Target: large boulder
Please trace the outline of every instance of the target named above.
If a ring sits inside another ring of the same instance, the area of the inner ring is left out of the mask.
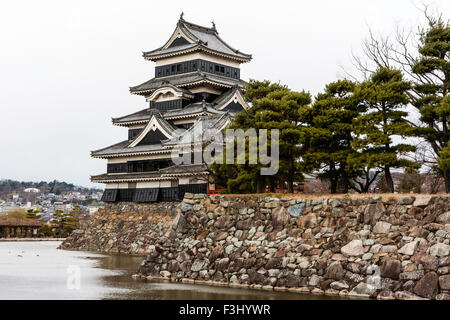
[[[278,207],[272,210],[272,224],[275,229],[280,228],[281,228],[287,224],[289,220],[289,213],[288,213],[286,208],[282,207]]]
[[[380,272],[381,277],[385,278],[398,279],[401,271],[401,263],[399,260],[391,259],[387,258],[389,259],[385,259],[381,265]]]
[[[385,211],[385,209],[383,203],[379,202],[375,203],[377,204],[369,204],[366,208],[364,212],[363,220],[364,224],[369,224],[374,225],[381,217]]]
[[[436,257],[432,255],[426,254],[420,254],[416,256],[416,258],[417,262],[423,265],[424,269],[427,270],[436,271],[439,265],[439,259]]]
[[[373,232],[379,234],[385,234],[389,232],[391,225],[391,224],[387,222],[380,221],[376,223],[373,229]]]
[[[221,258],[224,256],[224,251],[225,253],[223,246],[219,245],[218,245],[213,248],[209,257],[210,262],[214,262],[216,259]]]
[[[174,273],[178,271],[179,271],[180,267],[179,262],[175,260],[171,260],[171,262],[170,260],[167,267],[169,272]]]
[[[187,223],[186,219],[182,213],[180,212],[179,212],[173,221],[172,225],[172,229],[178,232],[182,232],[186,229],[187,225]]]
[[[190,204],[186,203],[182,203],[180,206],[180,208],[182,212],[186,212],[192,210],[193,208],[194,207]]]
[[[291,216],[296,217],[301,216],[303,212],[305,207],[305,203],[303,202],[289,207],[288,206],[288,211]]]
[[[434,256],[443,257],[448,256],[450,253],[450,246],[446,244],[442,243],[437,243],[430,247],[430,254]]]
[[[283,260],[282,258],[270,258],[267,262],[265,266],[265,269],[277,269],[281,268]]]
[[[254,284],[261,284],[265,281],[266,277],[262,274],[256,271],[257,270],[250,269],[248,272],[249,279],[249,283]]]
[[[214,227],[216,227],[218,229],[226,229],[230,228],[233,224],[233,222],[231,217],[227,215],[226,215],[218,218],[216,222],[214,223]]]
[[[341,263],[336,261],[336,262],[331,263],[328,267],[326,271],[325,278],[330,279],[337,280],[341,280],[344,278],[345,272],[345,271],[342,266]]]
[[[402,197],[398,199],[398,204],[401,205],[409,205],[413,204],[413,203],[415,199],[413,196],[404,196],[406,197]]]
[[[358,238],[357,240],[353,240],[346,245],[341,248],[341,253],[348,256],[360,256],[364,254],[364,250],[361,239],[360,241]]]
[[[399,250],[398,249],[398,253],[411,256],[413,255],[417,247],[418,243],[417,241],[413,241],[406,244]]]
[[[313,228],[317,226],[317,218],[315,214],[313,213],[309,213],[309,214],[302,216],[298,217],[297,220],[297,225],[302,229],[304,229]]]
[[[443,214],[439,215],[436,219],[437,222],[445,224],[445,223],[449,223],[450,221],[450,211],[448,211]]]
[[[289,274],[286,278],[286,286],[289,287],[300,287],[300,277],[298,276],[292,275],[294,274]]]
[[[227,258],[223,258],[217,261],[216,264],[216,269],[222,271],[223,271],[227,269],[229,265],[230,260],[227,256]]]
[[[441,290],[450,290],[450,275],[443,275],[439,277],[439,285]]]
[[[375,294],[377,290],[378,289],[374,286],[370,284],[368,284],[364,282],[361,282],[351,290],[350,295],[355,294],[362,295],[366,295],[371,296]]]
[[[335,290],[339,290],[348,289],[349,287],[349,285],[344,281],[335,281],[331,283],[330,282],[330,287]]]
[[[408,291],[396,291],[395,294],[395,298],[399,300],[426,300],[426,298],[423,298],[416,295]]]
[[[431,299],[435,297],[438,292],[438,275],[434,272],[430,272],[426,274],[416,283],[416,284],[413,290],[414,293],[422,297],[428,298]]]
[[[417,198],[416,199],[413,204],[414,207],[419,207],[424,208],[429,205],[430,202],[432,198],[431,196],[421,196]]]
[[[206,260],[202,260],[198,259],[194,261],[191,267],[191,271],[196,272],[197,272],[206,268],[208,264],[208,261]]]

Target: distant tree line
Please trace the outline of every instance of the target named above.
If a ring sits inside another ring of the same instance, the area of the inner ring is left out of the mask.
[[[423,10],[429,24],[406,36],[398,31],[395,40],[375,37],[371,31],[369,39],[364,42],[363,57],[354,57],[355,66],[363,75],[362,79],[352,75],[344,79],[330,83],[313,99],[307,91],[295,92],[285,85],[268,81],[250,80],[245,91],[246,98],[252,107],[237,114],[231,128],[280,129],[280,147],[279,172],[274,176],[260,176],[260,165],[241,165],[213,164],[211,168],[218,184],[224,186],[227,193],[245,193],[264,192],[267,184],[273,192],[277,183],[286,185],[288,193],[293,191],[295,181],[301,181],[304,174],[313,172],[322,180],[327,182],[328,193],[346,193],[350,191],[365,193],[375,189],[382,192],[394,192],[393,171],[404,170],[404,178],[399,185],[400,190],[416,190],[424,182],[420,170],[426,169],[438,179],[443,179],[446,192],[450,192],[450,147],[449,143],[450,99],[448,93],[450,86],[450,23],[441,16],[433,17]],[[413,38],[417,46],[411,46],[406,42]],[[247,162],[249,157],[247,144]]]
[[[84,216],[85,214],[80,206],[75,205],[70,212],[64,212],[61,210],[56,210],[49,224],[43,224],[38,230],[38,235],[45,237],[67,237],[73,230],[78,229],[80,218]],[[0,213],[0,219],[22,219],[39,220],[41,217],[39,209],[30,209],[26,210],[22,208],[16,208],[4,213]]]
[[[55,180],[48,182],[44,181],[36,182],[27,182],[12,180],[6,179],[8,180],[0,180],[0,195],[4,194],[8,194],[14,192],[20,192],[28,188],[36,188],[45,194],[49,193],[53,193],[59,195],[63,193],[76,191],[83,192],[100,191],[100,189],[94,189],[77,186],[71,183],[62,182]]]

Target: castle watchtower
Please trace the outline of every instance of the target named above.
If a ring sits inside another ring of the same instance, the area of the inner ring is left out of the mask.
[[[204,27],[185,21],[182,14],[174,31],[167,42],[160,48],[143,53],[143,57],[147,60],[155,62],[155,74],[153,78],[141,84],[130,88],[131,94],[143,96],[148,104],[146,108],[135,113],[112,119],[113,124],[128,128],[128,139],[108,147],[91,152],[91,157],[107,159],[107,173],[91,177],[91,181],[107,184],[102,200],[108,202],[126,201],[139,202],[172,201],[181,200],[185,192],[205,193],[214,188],[205,164],[181,165],[174,165],[171,159],[171,152],[180,138],[178,129],[190,130],[203,122],[208,122],[208,127],[222,130],[232,121],[234,114],[249,107],[243,97],[244,83],[240,78],[240,64],[251,61],[252,57],[233,48],[220,38],[214,23],[212,27]]]

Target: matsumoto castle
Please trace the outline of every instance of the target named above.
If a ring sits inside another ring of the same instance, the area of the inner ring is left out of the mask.
[[[107,173],[90,177],[92,182],[107,184],[102,200],[106,202],[131,201],[136,202],[171,201],[182,199],[185,192],[198,193],[208,193],[216,188],[205,164],[175,164],[172,160],[171,155],[173,150],[183,138],[179,133],[188,134],[198,128],[213,128],[221,131],[232,121],[234,114],[249,107],[243,97],[243,86],[245,82],[240,79],[240,64],[251,61],[252,57],[233,48],[221,39],[214,24],[210,27],[204,27],[185,21],[182,14],[173,33],[163,46],[155,50],[143,53],[144,59],[156,62],[154,78],[130,88],[130,93],[143,96],[149,104],[147,108],[128,115],[112,119],[113,125],[128,127],[128,137],[122,142],[91,152],[91,157],[107,159]]]

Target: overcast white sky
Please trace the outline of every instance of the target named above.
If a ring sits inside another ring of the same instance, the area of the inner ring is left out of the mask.
[[[253,54],[253,61],[242,66],[242,79],[266,79],[285,83],[294,90],[306,90],[315,95],[329,82],[336,80],[340,74],[340,65],[349,65],[351,52],[359,49],[362,41],[367,34],[368,26],[382,33],[391,33],[397,24],[414,25],[423,20],[418,8],[422,2],[407,0],[383,0],[247,1],[241,0],[211,1],[148,1],[51,1],[4,1],[0,6],[0,178],[34,181],[59,179],[85,186],[102,186],[88,182],[90,174],[105,173],[107,160],[91,159],[89,152],[126,139],[127,129],[111,125],[111,118],[133,113],[148,106],[144,98],[129,94],[128,87],[139,84],[153,77],[154,64],[141,58],[142,52],[161,47],[170,36],[182,10],[186,20],[208,26],[214,21],[222,38],[232,46],[244,52]],[[450,13],[450,1],[437,1],[432,2],[441,12]]]

